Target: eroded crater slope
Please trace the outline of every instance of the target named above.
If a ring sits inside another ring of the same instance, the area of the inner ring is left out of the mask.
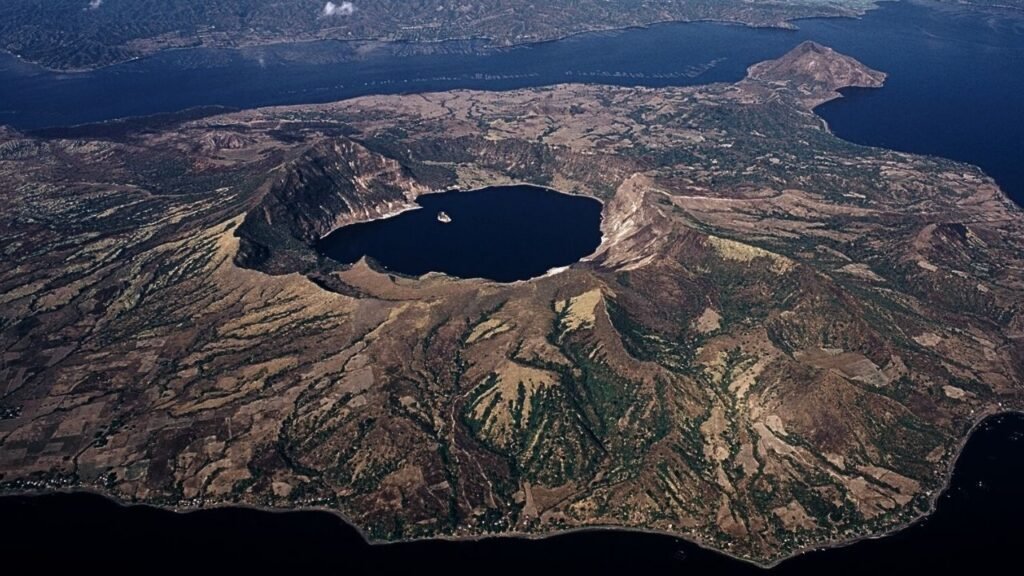
[[[1020,408],[1024,367],[1024,219],[987,176],[969,165],[850,145],[832,136],[810,108],[849,84],[879,86],[884,76],[818,45],[806,45],[735,84],[667,90],[573,85],[502,93],[463,92],[366,98],[333,104],[256,110],[189,122],[171,131],[112,139],[38,140],[7,131],[0,134],[2,260],[0,267],[1,374],[0,481],[6,490],[87,485],[127,499],[180,506],[241,502],[277,507],[324,506],[340,511],[375,539],[518,532],[537,534],[593,524],[666,530],[757,561],[768,562],[805,547],[886,531],[928,510],[970,426],[990,411]],[[318,258],[309,246],[333,227],[399,210],[424,191],[516,182],[540,184],[605,200],[604,241],[595,256],[558,274],[516,284],[388,276],[361,264],[345,267]]]

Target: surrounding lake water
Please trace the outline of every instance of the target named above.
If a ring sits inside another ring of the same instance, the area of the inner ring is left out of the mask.
[[[575,82],[660,86],[701,84],[741,79],[750,64],[782,55],[800,41],[794,34],[783,31],[703,23],[656,26],[610,33],[583,34],[568,39],[486,52],[460,41],[430,46],[426,53],[410,53],[411,47],[403,44],[383,45],[365,52],[343,42],[321,42],[239,50],[201,49],[177,50],[91,72],[70,74],[49,73],[9,55],[0,55],[0,122],[24,129],[102,121],[122,117],[171,112],[192,107],[219,105],[236,108],[332,101],[364,95],[448,90],[458,88],[501,90]]]
[[[861,19],[814,19],[799,21],[799,31],[759,29],[709,23],[665,24],[616,32],[584,34],[558,41],[487,52],[473,42],[449,42],[426,47],[407,44],[354,45],[335,41],[241,49],[191,49],[172,51],[87,73],[64,74],[45,71],[6,54],[0,54],[0,122],[27,130],[178,111],[193,107],[218,105],[233,108],[331,101],[369,94],[448,90],[456,88],[499,90],[574,82],[654,86],[681,86],[741,79],[748,65],[782,55],[803,40],[814,39],[891,74],[885,89],[849,91],[849,97],[818,109],[838,135],[855,142],[941,156],[977,164],[991,174],[1018,203],[1024,203],[1024,25],[1024,17],[995,17],[960,9],[937,10],[905,2],[884,4]]]
[[[975,13],[931,10],[907,4],[886,4],[884,9],[860,21],[816,20],[801,22],[802,34],[820,39],[837,50],[852,55],[869,66],[890,74],[882,90],[852,89],[845,91],[846,98],[826,103],[817,110],[837,135],[852,142],[916,153],[940,156],[978,165],[991,175],[1018,205],[1024,205],[1024,12],[1013,18],[985,17]]]
[[[591,198],[569,195],[533,186],[509,186],[462,192],[446,192],[422,196],[416,201],[422,208],[405,212],[392,217],[343,227],[324,238],[318,245],[318,251],[342,263],[352,263],[367,255],[385,269],[407,275],[418,276],[432,271],[462,278],[484,278],[505,282],[537,277],[554,268],[568,265],[593,252],[601,242],[601,203]],[[441,211],[452,220],[445,224],[437,219]]]
[[[184,571],[223,569],[231,573],[312,570],[326,574],[406,573],[485,574],[500,566],[500,572],[584,574],[765,574],[751,565],[671,537],[615,531],[579,532],[536,541],[502,538],[470,542],[429,541],[378,546],[368,546],[357,531],[327,512],[270,513],[247,509],[227,508],[179,514],[143,506],[123,507],[100,496],[79,493],[0,497],[0,562],[9,567],[16,561],[29,563],[37,573],[49,574],[64,568],[79,573],[98,571]],[[988,419],[974,433],[958,461],[948,490],[939,498],[937,511],[921,523],[882,539],[862,541],[847,547],[811,552],[786,561],[770,572],[779,575],[962,574],[1007,573],[997,567],[1018,565],[1024,513],[1024,415],[1002,415]]]

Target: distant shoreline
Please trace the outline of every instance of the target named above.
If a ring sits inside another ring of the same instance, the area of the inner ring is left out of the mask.
[[[483,42],[482,51],[496,51],[557,42],[584,35],[614,33],[632,30],[641,30],[660,25],[683,24],[708,24],[731,25],[755,29],[797,30],[796,22],[814,19],[859,18],[869,11],[877,9],[880,1],[895,1],[891,0],[876,0],[874,4],[865,10],[844,15],[818,15],[796,16],[782,20],[775,24],[757,24],[743,21],[711,18],[654,20],[643,24],[615,25],[568,32],[547,38],[511,42],[506,44],[496,42],[493,38],[486,36],[473,36],[453,37],[431,40],[424,40],[365,38],[344,38],[318,37],[250,43],[243,40],[235,45],[198,45],[169,47],[96,66],[60,68],[44,65],[9,49],[0,48],[0,53],[6,54],[40,71],[58,74],[84,74],[137,61],[151,58],[164,53],[194,50],[222,50],[238,52],[249,49],[285,46],[296,46],[321,42],[336,42],[341,44],[364,45],[374,44],[394,46],[431,46],[461,42]]]

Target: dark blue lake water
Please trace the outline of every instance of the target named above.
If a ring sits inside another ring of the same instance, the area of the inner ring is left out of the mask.
[[[242,50],[191,49],[165,52],[155,56],[86,73],[59,74],[43,71],[8,55],[0,55],[0,121],[23,129],[101,121],[120,117],[169,112],[197,106],[216,105],[243,108],[275,104],[325,102],[365,95],[469,88],[499,90],[574,82],[590,82],[655,86],[700,84],[741,79],[750,64],[781,55],[798,42],[794,35],[781,31],[701,23],[681,25],[662,25],[611,33],[585,34],[563,40],[494,51],[481,51],[461,41],[427,47],[428,54],[411,54],[409,45],[383,45],[365,52],[343,42],[323,42]]]
[[[565,40],[488,52],[473,43],[455,42],[424,48],[405,44],[358,46],[335,41],[238,50],[193,49],[173,51],[88,73],[61,74],[44,71],[8,55],[0,55],[0,122],[27,129],[101,121],[115,118],[177,111],[196,106],[217,105],[240,108],[279,104],[331,101],[367,94],[446,90],[457,88],[499,90],[573,82],[655,86],[688,85],[741,79],[748,65],[779,56],[804,40],[813,38],[891,74],[882,90],[851,92],[849,99],[825,105],[819,110],[838,135],[856,142],[944,156],[977,164],[990,173],[1019,204],[1024,198],[1024,18],[988,16],[958,9],[936,10],[912,4],[887,2],[861,19],[816,19],[800,21],[798,31],[768,30],[707,23],[655,25],[650,28],[580,35]]]
[[[471,542],[428,541],[380,546],[368,546],[356,530],[327,512],[273,513],[231,508],[177,514],[144,506],[122,507],[102,497],[82,493],[0,497],[0,561],[4,566],[31,565],[35,573],[50,574],[62,569],[73,573],[150,571],[184,573],[225,570],[229,573],[280,571],[287,574],[314,569],[316,574],[480,573],[500,573],[623,574],[765,574],[755,567],[672,537],[615,531],[581,532],[537,541],[494,539]],[[990,419],[976,430],[959,459],[949,488],[940,498],[935,514],[905,530],[881,539],[862,541],[847,547],[807,553],[782,563],[770,573],[784,575],[990,574],[1016,573],[1011,567],[1020,563],[1018,548],[1024,529],[1024,415],[1005,415]]]
[[[881,90],[853,89],[845,91],[846,98],[825,104],[816,111],[827,120],[833,131],[844,139],[863,144],[944,157],[979,165],[1020,205],[1024,205],[1024,13],[1014,18],[985,17],[976,13],[932,10],[905,4],[885,4],[884,9],[860,21],[817,20],[801,22],[802,34],[819,38],[840,52],[849,53],[867,65],[890,74]]]
[[[601,203],[593,199],[569,195],[534,186],[509,186],[462,192],[447,192],[422,196],[416,201],[422,208],[384,219],[342,227],[319,242],[318,251],[342,263],[352,263],[367,255],[385,269],[414,276],[434,271],[462,278],[485,278],[504,282],[528,279],[542,275],[550,269],[571,264],[594,251],[600,243]],[[441,211],[451,220],[447,224],[438,220]]]

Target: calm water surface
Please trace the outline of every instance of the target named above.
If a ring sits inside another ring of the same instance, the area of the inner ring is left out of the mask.
[[[883,10],[860,21],[817,20],[801,22],[802,34],[824,39],[830,46],[890,75],[881,90],[847,89],[846,98],[823,105],[817,110],[829,123],[834,132],[847,140],[874,146],[945,157],[978,165],[991,175],[1018,204],[1024,204],[1024,13],[1016,18],[992,18],[970,13],[935,11],[904,4],[887,4]]]
[[[891,75],[885,89],[852,91],[846,100],[825,105],[819,110],[837,134],[855,142],[941,156],[977,164],[991,174],[1018,203],[1024,202],[1024,15],[996,17],[958,9],[936,10],[903,2],[888,2],[861,19],[814,19],[799,21],[799,31],[757,29],[708,23],[668,24],[610,33],[586,34],[555,42],[489,51],[474,43],[454,42],[424,48],[405,44],[359,46],[337,41],[236,50],[208,49],[177,50],[88,73],[61,74],[44,71],[8,55],[0,55],[0,121],[22,129],[72,125],[122,117],[171,112],[199,106],[219,105],[236,108],[331,101],[369,94],[398,93],[465,88],[499,90],[574,82],[653,86],[681,86],[741,79],[750,64],[782,55],[803,40],[812,39],[835,48]]]
[[[0,121],[22,129],[70,125],[210,106],[241,108],[336,100],[360,95],[473,88],[499,90],[573,82],[652,86],[676,86],[737,81],[751,64],[780,55],[808,38],[833,47],[891,75],[885,89],[851,91],[848,98],[818,110],[839,135],[857,142],[971,162],[991,173],[1018,203],[1024,202],[1024,17],[993,17],[967,11],[937,10],[905,3],[889,3],[859,19],[801,19],[799,31],[764,30],[713,24],[672,24],[612,33],[586,34],[559,41],[499,50],[483,50],[479,44],[461,42],[433,45],[428,52],[409,44],[359,46],[334,41],[233,50],[207,48],[175,50],[82,75],[45,72],[8,54],[0,54]]]
[[[318,251],[343,263],[352,263],[367,255],[386,269],[408,275],[417,276],[433,271],[463,278],[485,278],[504,282],[527,279],[542,275],[550,269],[571,264],[594,251],[600,243],[601,203],[593,199],[569,195],[534,186],[507,186],[464,192],[447,192],[422,196],[416,201],[422,208],[385,219],[346,226],[327,236],[318,245]],[[437,217],[442,211],[452,220],[447,223],[440,222]]]

